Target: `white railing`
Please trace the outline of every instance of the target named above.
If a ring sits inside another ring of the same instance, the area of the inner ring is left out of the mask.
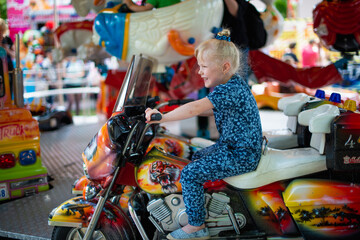
[[[81,94],[82,96],[81,103],[82,101],[81,107],[92,108],[91,99],[91,94],[97,94],[100,92],[99,83],[98,79],[95,86],[94,84],[94,80],[89,78],[89,75],[81,78],[78,78],[73,82],[68,78],[66,82],[63,81],[63,76],[65,76],[65,70],[67,69],[62,68],[52,69],[56,75],[56,79],[54,79],[54,74],[52,81],[45,78],[50,75],[47,70],[41,69],[37,70],[35,69],[27,70],[23,70],[24,88],[24,99],[27,101],[32,98],[36,99],[54,96],[55,101],[57,105],[65,105],[64,95],[73,94]],[[81,87],[68,87],[72,83],[76,83]],[[49,89],[50,85],[53,89]]]

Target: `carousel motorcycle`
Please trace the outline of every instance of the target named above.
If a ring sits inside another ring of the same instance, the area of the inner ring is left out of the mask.
[[[213,239],[267,239],[283,237],[302,237],[306,239],[355,239],[360,237],[360,191],[358,174],[360,159],[360,114],[340,109],[333,105],[325,104],[317,108],[304,111],[299,114],[299,124],[307,125],[312,133],[310,147],[281,150],[270,148],[264,144],[262,156],[256,171],[204,184],[206,203],[206,224]],[[84,197],[76,197],[66,201],[51,212],[48,220],[50,225],[55,227],[51,239],[163,239],[166,234],[187,224],[187,216],[181,193],[180,176],[182,169],[190,160],[170,154],[162,149],[155,147],[148,151],[148,147],[156,136],[159,124],[145,124],[144,110],[149,106],[148,92],[152,65],[152,61],[142,56],[137,56],[132,59],[114,109],[113,115],[94,137],[83,152],[84,170],[86,177],[90,180],[84,191]]]
[[[288,149],[298,147],[306,147],[310,146],[310,140],[311,134],[308,130],[307,126],[300,125],[297,120],[300,111],[318,107],[323,104],[328,104],[332,101],[326,101],[321,95],[325,96],[325,91],[318,89],[314,97],[301,93],[280,99],[278,105],[279,109],[283,111],[284,115],[288,117],[286,128],[269,131],[263,131],[263,135],[268,139],[268,147],[279,149]],[[198,137],[190,138],[191,139],[171,134],[165,128],[159,127],[157,134],[150,144],[147,150],[151,150],[155,146],[162,148],[167,152],[178,157],[191,159],[192,154],[196,151],[216,143],[210,140]],[[160,99],[156,97],[148,99],[147,105],[151,108],[159,109],[165,106],[181,105],[193,100],[192,99],[172,100],[158,104],[155,103]],[[71,191],[75,195],[82,195],[85,188],[89,182],[89,180],[86,176],[82,176],[73,183]]]

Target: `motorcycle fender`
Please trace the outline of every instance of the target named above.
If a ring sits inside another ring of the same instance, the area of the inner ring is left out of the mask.
[[[49,216],[48,221],[48,225],[52,226],[75,227],[87,227],[90,221],[98,200],[94,199],[90,201],[85,200],[81,197],[76,197],[66,201],[59,206],[52,210]],[[108,223],[129,228],[130,226],[130,222],[127,216],[121,208],[109,202],[106,202],[100,217],[99,222]]]
[[[49,215],[48,220],[48,225],[52,226],[75,227],[86,227],[88,224],[87,218],[88,220],[89,215],[93,213],[96,203],[90,202],[85,200],[81,197],[76,197],[66,201],[57,207],[53,209]]]

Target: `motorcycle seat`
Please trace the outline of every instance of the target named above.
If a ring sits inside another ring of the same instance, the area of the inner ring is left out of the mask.
[[[326,139],[325,134],[332,132],[330,127],[332,122],[336,116],[340,115],[340,111],[338,107],[334,105],[329,104],[325,104],[316,108],[307,110],[300,113],[298,119],[300,125],[309,126],[309,130],[312,134],[310,142],[310,146],[318,150],[320,154],[323,154],[325,150],[325,145]]]
[[[281,149],[286,149],[293,148],[298,146],[298,136],[293,132],[289,129],[278,129],[280,130],[263,131],[263,136],[265,136],[269,141],[268,146],[272,148]]]
[[[267,148],[266,154],[262,156],[258,166],[256,170],[251,172],[223,179],[227,183],[237,188],[244,189],[248,189],[260,187],[274,182],[306,175],[326,170],[326,156],[319,153],[316,149],[310,147],[308,148],[300,148],[284,150],[280,150],[271,148]]]
[[[309,101],[310,101],[311,97],[304,93],[300,93],[293,95],[293,96],[281,98],[278,102],[278,108],[283,111],[286,116],[297,116],[300,112],[303,106]]]
[[[299,93],[292,96],[281,98],[278,102],[278,108],[283,111],[284,115],[288,117],[287,124],[287,130],[288,128],[290,134],[294,134],[296,133],[297,125],[297,121],[298,115],[300,112],[303,106],[309,101],[310,101],[311,97],[304,93]],[[289,136],[283,140],[280,141],[282,142],[286,142],[289,138],[289,142],[292,143],[295,138],[290,136]],[[287,146],[289,147],[284,147],[281,149],[285,149],[291,147],[296,147],[297,145],[297,139],[295,143]]]
[[[286,97],[281,98],[278,102],[278,108],[283,111],[284,115],[288,116],[286,129],[283,129],[271,131],[264,131],[262,135],[266,136],[269,141],[268,146],[273,148],[280,149],[286,149],[293,148],[298,146],[298,137],[296,134],[297,129],[298,115],[302,108],[311,98],[311,97],[304,93],[299,93],[292,96]]]
[[[300,113],[298,118],[299,124],[306,126],[309,126],[309,131],[313,133],[330,133],[330,128],[331,122],[334,118],[340,114],[340,111],[338,107],[334,105],[329,104],[325,104],[316,108],[307,110]]]

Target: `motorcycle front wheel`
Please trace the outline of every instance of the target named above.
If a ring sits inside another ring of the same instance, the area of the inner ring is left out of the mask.
[[[80,240],[84,237],[86,230],[86,228],[79,228],[63,227],[59,227],[55,226],[53,231],[51,240]],[[107,227],[94,231],[92,238],[92,239],[101,240],[108,240],[127,239],[126,234],[116,229],[118,228],[111,228]]]

